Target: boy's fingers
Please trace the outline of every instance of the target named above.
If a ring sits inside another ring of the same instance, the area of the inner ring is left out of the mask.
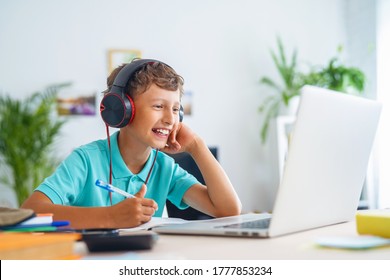
[[[152,208],[156,211],[158,210],[158,206],[156,202],[154,200],[150,199],[145,199],[142,201],[142,205],[148,207]]]
[[[144,207],[143,213],[145,214],[143,215],[153,216],[155,214],[156,210],[152,207]]]
[[[144,197],[146,193],[146,189],[147,189],[145,184],[144,183],[138,193],[135,194],[135,196],[139,198],[143,198]]]
[[[179,130],[179,125],[177,122],[173,127],[171,134],[169,136],[169,142],[174,143],[178,142],[177,141],[176,137]]]

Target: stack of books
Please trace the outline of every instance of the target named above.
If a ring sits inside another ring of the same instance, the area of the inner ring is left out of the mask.
[[[36,214],[32,209],[23,209],[0,207],[0,260],[7,260],[11,259],[16,260],[24,260],[33,259],[37,260],[48,259],[76,259],[81,257],[74,254],[74,246],[76,241],[81,239],[81,234],[73,232],[64,233],[59,231],[63,228],[69,225],[69,221],[53,221],[53,214]],[[55,233],[49,231],[56,231]]]
[[[43,214],[35,214],[32,210],[26,209],[16,209],[0,207],[0,231],[25,232],[40,232],[59,231],[65,229],[70,225],[69,221],[53,221],[53,214],[49,213]]]

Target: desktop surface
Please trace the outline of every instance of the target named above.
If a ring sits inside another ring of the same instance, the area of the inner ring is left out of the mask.
[[[355,221],[339,224],[315,229],[268,239],[253,239],[241,237],[192,236],[190,235],[160,235],[154,247],[150,250],[146,250],[127,252],[95,253],[88,253],[85,246],[78,244],[77,251],[85,255],[85,258],[90,259],[112,258],[121,259],[131,258],[149,260],[159,259],[164,260],[182,259],[195,260],[340,260],[390,260],[390,246],[363,250],[334,249],[321,247],[317,246],[315,241],[319,238],[324,237],[354,237],[358,235],[356,231],[356,226]]]

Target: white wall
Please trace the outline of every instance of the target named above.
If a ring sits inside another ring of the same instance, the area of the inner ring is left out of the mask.
[[[390,175],[389,171],[390,161],[390,150],[389,146],[390,140],[389,128],[390,116],[390,82],[389,78],[390,68],[390,55],[389,51],[390,47],[390,2],[385,0],[379,0],[377,9],[378,17],[378,34],[377,38],[378,54],[378,62],[377,66],[378,78],[378,98],[383,104],[382,113],[378,136],[379,164],[379,181],[378,208],[386,208],[390,207]]]
[[[262,148],[259,133],[262,119],[256,110],[269,89],[261,86],[258,81],[264,75],[278,78],[268,50],[276,47],[276,36],[281,35],[289,54],[297,47],[300,59],[315,64],[327,62],[336,52],[336,46],[346,43],[346,32],[343,0],[300,0],[296,1],[282,0],[273,1],[257,0],[193,0],[150,0],[146,1],[116,0],[89,1],[85,0],[56,1],[52,0],[0,0],[0,90],[20,97],[56,82],[72,81],[74,92],[105,89],[107,71],[106,51],[111,48],[136,48],[142,51],[143,57],[160,59],[174,67],[186,80],[186,89],[193,91],[193,115],[184,120],[210,144],[220,147],[220,161],[228,173],[242,200],[245,211],[271,210],[277,183],[276,157],[272,142]],[[61,155],[66,155],[76,146],[106,136],[100,118],[72,118],[63,130],[58,150]]]
[[[362,69],[366,76],[366,83],[364,92],[367,97],[375,99],[377,96],[377,11],[377,0],[346,0],[346,10],[347,41],[346,46],[348,51],[347,56],[347,62]],[[367,172],[365,183],[365,187],[362,199],[366,201],[368,207],[373,208],[378,208],[378,192],[379,180],[378,155],[380,154],[377,143],[374,146]]]

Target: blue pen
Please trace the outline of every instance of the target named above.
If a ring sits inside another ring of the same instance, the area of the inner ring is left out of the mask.
[[[120,189],[115,187],[110,184],[106,183],[103,181],[98,179],[97,181],[96,179],[95,185],[106,190],[110,192],[113,192],[118,193],[126,197],[127,198],[134,198],[135,196]]]
[[[57,227],[66,226],[70,224],[70,222],[68,221],[63,220],[59,221],[55,221],[48,223],[37,224],[31,225],[17,225],[2,227],[1,229],[7,230],[18,229],[27,229],[31,228],[48,227]]]

